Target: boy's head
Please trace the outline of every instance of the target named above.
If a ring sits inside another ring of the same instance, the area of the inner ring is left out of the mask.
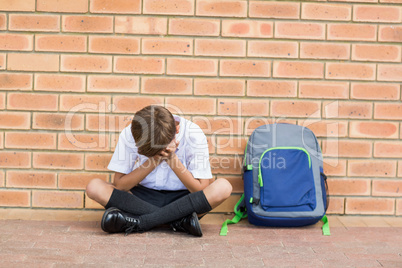
[[[131,126],[131,131],[138,148],[138,153],[150,157],[154,156],[161,150],[166,148],[171,141],[175,138],[176,130],[176,124],[173,116],[170,111],[163,107],[154,105],[150,105],[135,113]]]

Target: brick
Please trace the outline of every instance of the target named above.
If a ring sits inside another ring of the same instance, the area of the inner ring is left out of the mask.
[[[0,206],[9,207],[29,207],[30,205],[31,192],[27,190],[0,190]]]
[[[21,12],[28,11],[35,11],[35,0],[3,0],[0,4],[0,10],[9,11],[23,11]]]
[[[211,170],[212,170],[212,174],[225,174],[236,175],[240,174],[243,167],[243,161],[242,157],[238,157],[218,156],[211,156],[209,160],[210,160]]]
[[[249,17],[268,19],[266,18],[285,19],[299,19],[300,9],[300,4],[296,2],[270,2],[254,1],[250,1],[249,6]]]
[[[131,37],[125,36],[121,37],[91,36],[89,38],[89,53],[116,54],[140,54],[140,39],[135,37]]]
[[[29,129],[30,127],[31,122],[30,117],[30,113],[26,112],[12,112],[0,111],[0,128],[3,129]]]
[[[366,196],[370,195],[371,191],[371,181],[368,179],[332,179],[332,178],[327,180],[329,192],[332,198],[332,195],[347,195]],[[329,201],[332,202],[332,199]]]
[[[396,199],[396,215],[402,215],[402,200],[400,199]]]
[[[84,0],[77,0],[73,1],[67,0],[56,0],[58,1],[50,0],[37,0],[37,8],[36,6],[37,11],[47,12],[68,13],[87,13],[88,11],[88,1]]]
[[[324,173],[328,176],[346,176],[346,160],[340,159],[332,159],[326,158],[328,159],[324,159],[324,161],[323,165]]]
[[[167,38],[142,38],[142,54],[165,55],[165,54],[170,55],[193,55],[193,39]]]
[[[271,77],[271,61],[253,60],[220,60],[220,76],[229,76],[250,77]]]
[[[88,75],[88,81],[87,92],[100,92],[109,93],[113,92],[132,93],[139,93],[139,77],[131,76],[122,76],[100,75]]]
[[[354,99],[377,100],[399,100],[400,96],[400,86],[397,84],[392,84],[370,83],[352,83],[351,88],[351,98]]]
[[[298,58],[298,42],[289,42],[267,41],[248,41],[248,50],[247,55],[250,57],[258,57],[279,58]]]
[[[6,55],[7,54],[3,53],[1,54],[0,55],[0,70],[5,70],[6,68]]]
[[[216,76],[218,72],[218,60],[212,59],[201,59],[169,58],[167,61],[167,75],[189,75],[210,76]]]
[[[380,141],[374,143],[374,157],[383,158],[402,158],[402,143],[400,142],[392,142]]]
[[[227,137],[217,137],[217,141],[216,146],[217,150],[217,154],[242,155],[244,154],[245,148],[247,144],[248,139],[247,138]]]
[[[227,134],[240,135],[244,132],[242,131],[243,125],[241,118],[235,118],[224,116],[226,117],[214,117],[200,116],[196,116],[192,118],[192,122],[198,125],[202,129],[205,134],[214,134],[212,135]]]
[[[398,161],[398,177],[402,177],[402,161]]]
[[[147,74],[163,74],[165,71],[165,60],[161,58],[129,57],[115,57],[114,62],[114,72],[121,73],[126,73]]]
[[[374,6],[368,5],[354,5],[353,9],[353,21],[366,22],[380,22],[385,23],[383,22],[393,23],[402,22],[402,14],[400,8],[395,6],[382,6],[378,5]]]
[[[176,15],[194,15],[194,0],[173,0],[167,1],[147,0],[143,0],[143,14],[153,14]]]
[[[101,173],[60,173],[58,177],[58,184],[60,189],[70,189],[83,190],[85,189],[87,184],[93,179],[98,178],[104,181],[108,182],[109,180],[109,174]]]
[[[104,111],[109,108],[110,102],[110,96],[104,95],[60,95],[60,111],[89,112],[95,112]]]
[[[16,14],[9,14],[9,30],[14,31],[35,31],[56,32],[60,32],[60,16],[56,15],[38,15]]]
[[[381,81],[395,81],[402,82],[402,65],[400,64],[394,64],[396,65],[388,64],[379,64],[378,67],[378,75],[377,79]]]
[[[98,154],[100,153],[94,154],[88,154],[88,152],[85,156],[85,170],[94,171],[108,171],[107,167],[111,159],[112,155],[113,154]]]
[[[89,72],[106,73],[110,73],[112,70],[112,56],[85,56],[79,55],[81,56],[69,55],[61,55],[61,65],[60,69],[64,72]]]
[[[398,180],[373,180],[372,185],[373,188],[372,193],[373,196],[384,196],[401,197],[402,195],[400,191],[402,187],[402,181]]]
[[[185,97],[166,97],[166,108],[172,112],[176,114],[192,114],[211,115],[216,114],[216,100],[212,98],[207,98]]]
[[[75,170],[79,170],[83,169],[83,162],[84,158],[83,154],[75,153],[59,153],[37,152],[39,153],[33,152],[33,167],[39,169],[52,169]]]
[[[299,98],[306,98],[329,99],[349,99],[349,82],[331,82],[309,81],[299,81]]]
[[[7,18],[6,14],[0,14],[0,30],[6,30],[7,26]]]
[[[350,44],[324,43],[304,43],[304,42],[300,44],[300,58],[311,59],[329,59],[340,60],[342,59],[346,60],[350,58]]]
[[[388,161],[378,160],[370,160],[372,161],[364,160],[348,160],[348,176],[374,177],[396,177],[396,161],[386,160]]]
[[[316,118],[321,116],[321,103],[316,101],[292,101],[273,100],[271,103],[271,116],[302,117]]]
[[[377,0],[353,0],[353,2],[359,2],[372,3],[376,3],[379,1]],[[352,2],[349,0],[329,0],[329,2]]]
[[[113,33],[113,16],[89,16],[63,15],[62,18],[62,32],[72,32],[93,33]]]
[[[402,3],[402,1],[400,0],[381,0],[378,2],[383,3],[400,3],[398,4]]]
[[[251,99],[218,99],[218,115],[225,115],[248,116],[267,116],[269,113],[269,103],[267,100]]]
[[[141,1],[139,0],[115,0],[111,1],[105,0],[92,0],[90,3],[90,12],[93,13],[102,13],[125,14],[140,14],[141,12]]]
[[[123,130],[124,128],[130,124],[133,116],[131,115],[122,116],[112,115],[87,114],[86,117],[86,130],[91,131],[103,132],[107,131],[114,132],[119,132]]]
[[[36,91],[47,91],[70,92],[85,92],[85,83],[86,77],[83,75],[68,75],[46,74],[35,74],[35,78],[34,89]]]
[[[232,57],[246,57],[246,40],[227,40],[205,39],[196,39],[195,42],[195,56],[209,56]]]
[[[376,41],[377,33],[377,25],[361,24],[327,24],[327,39],[330,40],[354,41]]]
[[[354,121],[350,123],[350,137],[357,138],[373,138],[394,139],[398,139],[398,127],[399,127],[397,123],[387,122],[358,122]]]
[[[4,187],[5,185],[5,176],[3,171],[0,171],[0,187]]]
[[[149,17],[115,16],[115,32],[118,33],[136,34],[155,35],[163,35],[167,34],[167,18],[153,17]]]
[[[20,152],[6,151],[2,150],[1,152],[0,150],[0,166],[3,168],[17,168],[22,169],[31,167],[31,153],[27,152]]]
[[[375,103],[374,108],[374,118],[377,119],[382,119],[401,120],[402,118],[402,104],[400,103]]]
[[[161,97],[150,97],[140,96],[142,97],[136,96],[131,97],[121,96],[116,96],[114,97],[113,98],[113,103],[116,107],[114,111],[112,112],[119,113],[134,113],[139,110],[147,106],[152,105],[162,105],[163,103],[163,98]]]
[[[57,111],[58,105],[58,96],[55,94],[48,94],[14,93],[9,93],[7,101],[7,108],[15,110],[25,110],[48,111]]]
[[[59,130],[84,130],[84,116],[81,114],[74,113],[76,114],[42,113],[33,113],[33,119],[32,128],[35,129]]]
[[[87,52],[87,37],[83,36],[66,35],[62,36],[58,35],[35,35],[35,50],[37,51],[72,52]]]
[[[328,62],[326,65],[326,79],[359,80],[374,80],[376,73],[376,65],[374,64],[347,63],[342,63]]]
[[[4,110],[6,106],[5,104],[6,94],[7,93],[0,93],[0,110]]]
[[[96,134],[82,134],[70,133],[66,134],[62,133],[59,133],[58,138],[58,147],[57,145],[58,150],[79,151],[108,151],[110,147],[109,144],[109,136],[100,133]]]
[[[257,21],[247,20],[249,21],[241,20],[222,20],[222,36],[228,37],[263,38],[273,38],[273,22],[265,21]]]
[[[274,61],[273,66],[273,77],[286,78],[324,78],[324,64],[320,62],[314,62],[292,61]]]
[[[244,192],[244,188],[243,179],[241,176],[228,176],[220,177],[220,175],[217,179],[223,178],[227,180],[232,186],[232,193],[237,193],[241,194]]]
[[[307,20],[323,20],[346,21],[350,21],[351,17],[352,6],[345,4],[335,4],[313,3],[302,3],[302,9],[301,18]]]
[[[303,39],[324,40],[325,38],[325,24],[313,23],[289,22],[279,22],[279,21],[275,23],[275,35],[274,33],[275,38],[298,39]]]
[[[42,71],[55,72],[59,71],[59,55],[49,54],[38,54],[40,53],[32,54],[28,54],[17,53],[13,54],[8,54],[8,60],[7,69],[14,71],[36,71],[34,72]]]
[[[247,96],[264,97],[297,97],[297,81],[276,81],[254,80],[247,80]]]
[[[45,191],[33,190],[32,193],[32,207],[56,208],[83,208],[83,192],[79,191],[74,192],[72,191]]]
[[[27,34],[11,34],[5,33],[1,34],[0,35],[0,50],[13,51],[32,51],[33,49],[33,35]]]
[[[373,215],[393,215],[395,210],[394,203],[395,205],[394,199],[386,198],[346,198],[346,202],[345,211],[346,214],[350,214]]]
[[[331,197],[328,208],[326,212],[328,214],[344,214],[345,204],[345,198],[339,197]]]
[[[15,149],[56,149],[56,133],[38,133],[30,132],[32,133],[22,132],[6,132],[5,135],[5,147]]]
[[[40,172],[36,171],[34,172],[30,171],[24,172],[26,171],[7,171],[7,187],[12,188],[56,188],[57,184],[56,173],[52,172]]]
[[[0,76],[0,90],[32,90],[32,74],[26,74],[6,73],[1,73]]]
[[[244,1],[239,1],[235,0],[231,1],[220,1],[202,0],[198,0],[196,8],[196,15],[199,16],[223,17],[247,17],[247,3]]]
[[[379,33],[378,40],[381,42],[402,42],[402,26],[392,25],[380,25],[379,28]]]
[[[400,62],[401,60],[401,46],[383,45],[378,45],[356,44],[352,44],[352,60],[359,61],[369,61]]]
[[[245,96],[245,80],[227,79],[195,79],[194,84],[194,95],[225,96]]]
[[[341,102],[335,101],[337,102],[323,102],[323,117],[328,118],[336,118],[357,119],[371,119],[373,113],[372,102]]]
[[[269,124],[280,123],[294,124],[294,126],[297,122],[296,120],[278,117],[278,118],[273,117],[269,118],[261,116],[262,117],[255,116],[254,117],[248,118],[245,123],[245,135],[251,135],[254,130],[259,127],[263,125]]]
[[[176,18],[171,18],[169,21],[169,35],[179,35],[202,36],[219,36],[220,30],[220,21],[211,19],[198,19]]]
[[[322,152],[324,156],[333,157],[344,157],[353,158],[357,157],[364,158],[372,157],[372,142],[368,141],[341,140],[328,140],[322,140]]]
[[[141,92],[149,94],[164,94],[191,95],[192,93],[192,78],[175,78],[153,77],[143,77],[142,79]]]

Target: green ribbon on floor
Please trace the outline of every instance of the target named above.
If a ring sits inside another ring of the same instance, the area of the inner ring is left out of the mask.
[[[239,205],[241,204],[244,199],[244,194],[243,194],[240,199],[235,206],[234,210],[235,214],[234,218],[230,220],[231,219],[226,220],[222,225],[220,233],[220,236],[226,236],[228,231],[228,224],[235,224],[239,222],[242,219],[247,217],[247,213],[246,211],[242,211],[239,209]]]
[[[322,231],[324,236],[328,236],[332,235],[330,233],[330,229],[328,219],[326,215],[324,215],[322,219],[321,219],[323,223],[324,223],[322,227]]]

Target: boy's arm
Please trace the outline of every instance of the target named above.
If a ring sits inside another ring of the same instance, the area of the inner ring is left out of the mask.
[[[174,152],[173,152],[171,157],[170,158],[166,160],[168,164],[177,176],[190,192],[195,192],[200,191],[206,188],[209,184],[209,180],[205,179],[195,179],[191,173],[182,163]]]
[[[150,173],[161,163],[162,159],[158,154],[157,156],[151,157],[145,161],[142,165],[135,169],[131,172],[129,174],[125,174],[117,172],[115,174],[113,184],[117,189],[124,191],[128,191],[137,185]]]
[[[205,179],[195,179],[190,171],[185,167],[177,156],[175,152],[178,146],[179,142],[174,139],[168,146],[165,150],[163,150],[160,154],[177,176],[190,192],[195,192],[200,191],[206,188],[209,184],[209,180]]]

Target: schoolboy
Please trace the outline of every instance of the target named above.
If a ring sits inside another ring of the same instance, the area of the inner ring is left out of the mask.
[[[101,224],[103,231],[111,233],[126,232],[126,233],[147,231],[158,225],[169,223],[175,231],[186,232],[196,236],[203,236],[197,215],[205,214],[220,204],[230,196],[232,189],[231,183],[224,179],[218,179],[210,184],[211,172],[207,140],[203,132],[197,125],[182,117],[172,115],[166,108],[159,106],[147,106],[136,113],[131,124],[121,132],[115,151],[107,169],[115,171],[113,184],[99,179],[91,180],[86,188],[87,196],[106,208]]]

